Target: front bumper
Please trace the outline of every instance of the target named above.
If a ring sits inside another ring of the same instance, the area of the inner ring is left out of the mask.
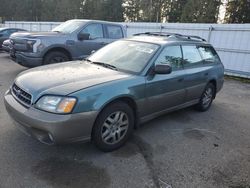
[[[2,50],[6,52],[10,52],[10,47],[8,46],[2,45],[1,51]]]
[[[62,143],[83,142],[91,140],[91,133],[93,125],[97,116],[97,111],[88,112],[73,114],[62,115],[45,112],[37,109],[33,107],[27,108],[22,105],[12,96],[10,92],[6,92],[4,99],[6,109],[11,117],[15,120],[17,126],[24,132],[28,135],[33,137],[43,143],[48,144]]]
[[[19,64],[23,66],[31,68],[34,67],[41,66],[43,61],[43,59],[38,57],[30,57],[18,52],[15,52],[15,54],[11,54],[12,59]]]

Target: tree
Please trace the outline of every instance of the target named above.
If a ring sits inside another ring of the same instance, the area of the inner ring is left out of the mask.
[[[187,2],[187,0],[170,0],[170,2],[166,3],[165,12],[166,18],[168,22],[179,22],[181,21],[181,17],[183,9]]]
[[[141,21],[140,14],[141,8],[141,4],[140,0],[125,0],[123,5],[124,7],[124,12],[125,16],[128,21],[133,21],[133,22],[137,21]]]
[[[123,1],[124,0],[103,0],[105,1],[101,4],[103,5],[101,8],[101,16],[100,14],[101,19],[109,21],[116,21],[120,22],[125,20],[124,19],[123,15],[124,9],[122,5]]]
[[[127,20],[132,21],[154,22],[160,22],[163,20],[164,14],[164,8],[167,1],[170,1],[168,0],[124,0],[124,6],[125,10],[124,13]]]
[[[218,19],[219,12],[219,8],[221,4],[221,0],[188,0],[184,7],[181,17],[181,22],[200,23],[216,23]]]
[[[230,0],[227,2],[225,18],[226,23],[250,23],[250,1],[248,0]]]
[[[82,4],[83,5],[81,10],[82,14],[81,14],[83,18],[92,19],[104,20],[111,21],[122,21],[124,20],[123,16],[123,12],[124,12],[122,4],[124,2],[121,0],[84,0]]]

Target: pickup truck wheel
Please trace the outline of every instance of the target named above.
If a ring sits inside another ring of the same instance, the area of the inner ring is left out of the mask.
[[[215,88],[214,84],[210,83],[206,86],[206,87],[200,99],[199,103],[195,106],[196,110],[203,112],[208,110],[210,107],[214,99],[215,89]]]
[[[127,141],[129,137],[132,133],[134,125],[134,114],[131,108],[125,103],[121,102],[117,102],[110,105],[105,108],[98,117],[92,131],[92,139],[95,145],[101,150],[105,152],[109,152],[119,148]]]
[[[65,54],[63,52],[57,51],[52,51],[54,52],[49,52],[44,58],[44,65],[57,63],[62,62],[64,62],[69,61],[69,57]]]

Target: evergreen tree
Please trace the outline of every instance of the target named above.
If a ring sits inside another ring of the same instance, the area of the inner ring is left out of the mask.
[[[219,12],[219,8],[221,4],[221,0],[188,0],[184,7],[181,17],[181,22],[200,23],[216,23],[218,19]]]
[[[187,0],[169,0],[171,1],[166,4],[165,12],[166,18],[168,22],[179,22],[181,21],[181,17],[183,9],[187,2]]]
[[[229,0],[227,4],[226,9],[225,21],[228,23],[250,23],[250,1],[248,0]]]
[[[139,0],[125,0],[123,5],[124,7],[124,14],[127,20],[127,21],[131,21],[133,22],[137,21],[141,21],[140,10],[141,12],[141,1]]]

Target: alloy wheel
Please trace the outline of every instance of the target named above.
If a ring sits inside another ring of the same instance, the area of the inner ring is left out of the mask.
[[[126,134],[128,130],[129,126],[129,121],[128,116],[125,112],[119,111],[117,111],[108,116],[104,122],[101,129],[102,140],[107,144],[115,144],[122,140]]]
[[[203,96],[202,100],[202,104],[205,108],[209,106],[212,101],[213,97],[213,91],[211,87],[208,87],[204,93]]]

